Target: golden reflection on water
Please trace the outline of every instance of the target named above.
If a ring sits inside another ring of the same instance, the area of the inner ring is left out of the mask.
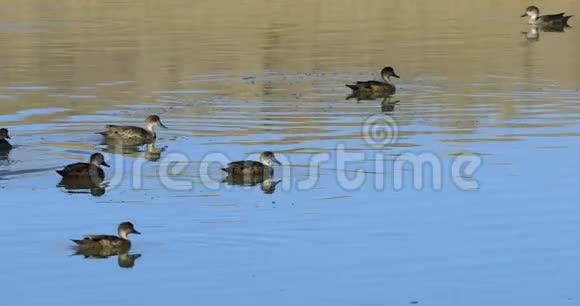
[[[355,102],[330,110],[328,104],[314,103],[340,101],[350,93],[342,84],[349,81],[375,77],[382,65],[393,65],[401,73],[398,110],[411,109],[400,121],[405,125],[420,117],[438,119],[429,121],[429,126],[468,130],[479,129],[481,113],[504,120],[530,118],[517,107],[553,102],[553,96],[536,94],[550,88],[557,100],[567,98],[560,90],[577,88],[580,78],[580,64],[576,58],[580,39],[573,28],[564,33],[544,33],[540,41],[530,44],[520,32],[530,30],[525,20],[518,17],[527,3],[507,1],[369,1],[361,2],[344,0],[274,1],[69,1],[54,3],[39,1],[0,1],[0,40],[5,47],[0,50],[0,99],[3,114],[14,114],[26,110],[54,109],[47,112],[2,118],[3,125],[54,123],[73,116],[92,115],[105,111],[140,118],[141,114],[133,116],[130,105],[161,105],[168,116],[193,120],[209,115],[226,121],[214,124],[227,129],[194,129],[193,135],[245,135],[264,132],[265,121],[274,120],[285,143],[299,143],[313,135],[327,140],[358,137],[354,134],[323,135],[332,112],[356,113],[359,107]],[[545,11],[580,12],[580,2],[561,0],[546,4]],[[76,131],[80,132],[103,125],[100,120],[88,117]],[[498,122],[498,127],[542,127],[545,122],[525,123]],[[549,108],[549,114],[563,114],[572,111],[565,102]],[[249,109],[245,101],[268,101],[292,103],[259,104]],[[172,111],[164,106],[182,104],[187,111]],[[442,119],[447,115],[442,109],[453,109],[456,117]],[[469,110],[472,104],[487,106],[488,110]],[[524,92],[531,92],[532,101],[521,98]],[[182,130],[192,130],[191,124],[183,123]],[[489,136],[486,140],[515,140]],[[298,109],[292,102],[297,102],[304,102]],[[246,115],[234,116],[238,109]],[[217,96],[225,98],[210,103]],[[332,127],[346,123],[333,122]]]

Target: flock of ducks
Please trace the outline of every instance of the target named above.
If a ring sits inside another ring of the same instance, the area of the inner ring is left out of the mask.
[[[140,234],[131,222],[124,222],[118,225],[118,236],[108,235],[86,235],[83,239],[73,240],[77,254],[94,257],[106,257],[119,254],[119,265],[121,265],[121,259],[129,261],[134,260],[137,256],[128,255],[131,245],[129,234]],[[282,165],[276,158],[273,152],[267,151],[260,155],[259,161],[243,160],[230,163],[222,170],[228,174],[224,181],[231,184],[252,185],[265,182],[274,188],[276,183],[269,180],[273,175],[273,164]],[[105,131],[99,132],[104,138],[106,142],[126,146],[138,146],[155,142],[156,138],[155,127],[167,128],[161,121],[160,117],[156,115],[149,115],[144,122],[146,127],[107,125]],[[97,186],[105,179],[105,173],[101,166],[109,167],[101,153],[92,154],[88,163],[76,163],[67,165],[61,170],[56,171],[62,178],[62,182],[75,184]],[[345,85],[352,90],[352,96],[359,98],[382,96],[387,98],[395,93],[396,89],[390,78],[401,78],[392,67],[386,67],[381,70],[380,74],[382,81],[362,81]],[[540,10],[535,6],[529,6],[521,17],[530,16],[529,23],[538,27],[566,27],[568,21],[572,16],[567,16],[563,13],[551,15],[540,15]],[[0,128],[0,152],[5,152],[12,149],[12,145],[6,140],[10,138],[7,128]]]
[[[108,235],[87,235],[82,239],[74,239],[76,255],[83,255],[87,257],[100,257],[119,256],[119,266],[132,266],[131,262],[135,260],[140,255],[128,255],[131,245],[128,234],[140,234],[131,222],[124,222],[118,225],[118,236]],[[223,182],[238,185],[249,185],[262,184],[262,190],[266,193],[272,193],[277,183],[270,180],[274,173],[273,164],[282,165],[271,150],[261,153],[259,161],[245,160],[231,162],[222,169],[227,175]],[[102,153],[93,153],[90,157],[89,162],[79,162],[67,165],[63,169],[55,171],[62,177],[59,186],[67,186],[71,189],[94,189],[99,190],[101,184],[105,178],[105,172],[100,166],[109,167]],[[96,133],[103,136],[105,143],[123,146],[136,146],[153,144],[157,138],[155,128],[158,127],[167,128],[161,121],[160,117],[156,115],[150,115],[145,120],[145,127],[129,126],[107,125],[104,131]],[[11,139],[6,128],[0,128],[0,151],[9,152],[13,147],[6,139]],[[101,194],[90,192],[97,196]]]

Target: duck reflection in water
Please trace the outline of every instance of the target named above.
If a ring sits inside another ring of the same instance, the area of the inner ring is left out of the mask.
[[[391,101],[390,99],[385,98],[381,103],[381,111],[384,113],[392,114],[395,110],[395,106],[400,102],[399,100],[395,101]]]
[[[344,99],[349,100],[353,99],[359,102],[365,100],[371,101],[381,99],[391,98],[392,96],[393,95],[382,92],[362,91],[361,91],[354,91]]]
[[[107,258],[113,256],[118,256],[118,263],[120,267],[127,268],[133,267],[135,260],[142,256],[139,254],[129,254],[131,247],[131,242],[129,239],[129,234],[142,234],[134,228],[134,225],[130,222],[124,222],[118,225],[118,236],[110,235],[85,235],[83,239],[78,240],[72,239],[75,244],[74,248],[76,252],[72,255],[81,255],[87,258]]]
[[[4,151],[0,150],[0,161],[5,161],[9,159],[10,150],[6,151]]]
[[[254,186],[261,183],[261,189],[266,193],[274,193],[276,185],[281,181],[274,181],[272,180],[274,172],[273,165],[274,164],[282,165],[276,158],[273,152],[265,151],[260,156],[260,161],[249,161],[251,160],[238,161],[230,163],[226,167],[221,169],[227,173],[227,177],[222,181],[230,185],[251,186]]]
[[[95,197],[104,195],[106,193],[106,189],[107,185],[103,183],[96,183],[91,180],[78,180],[62,179],[57,186],[65,189],[67,193],[72,194],[90,194]]]
[[[154,143],[145,145],[145,150],[140,149],[140,146],[124,146],[119,144],[113,143],[101,143],[106,146],[104,149],[105,152],[116,154],[135,155],[142,153],[144,153],[144,158],[149,161],[156,162],[161,158],[162,154],[167,148],[167,146],[161,147],[156,147]]]
[[[384,113],[393,113],[395,110],[395,106],[401,101],[392,101],[392,95],[388,95],[380,93],[366,92],[353,92],[352,94],[346,97],[346,100],[355,99],[359,102],[363,100],[367,100],[372,101],[376,100],[381,99],[381,111]]]
[[[528,41],[539,41],[540,39],[540,32],[565,32],[565,29],[571,27],[567,25],[546,25],[544,26],[534,26],[530,27],[529,31],[522,31],[521,34],[525,36]]]
[[[275,181],[271,179],[267,179],[260,183],[260,187],[264,194],[272,194],[274,193],[276,189],[276,185],[282,181],[283,180],[279,180]]]
[[[259,184],[262,191],[266,194],[270,194],[274,193],[276,189],[276,185],[283,180],[274,180],[270,177],[266,176],[252,175],[245,175],[237,174],[239,175],[228,174],[222,182],[229,185],[235,185],[242,186],[251,187],[255,186]]]
[[[141,254],[134,254],[126,253],[118,254],[112,253],[106,254],[94,252],[84,251],[76,251],[72,256],[84,256],[85,259],[104,259],[115,256],[117,257],[117,263],[120,268],[133,268],[135,264],[136,260],[142,256]]]

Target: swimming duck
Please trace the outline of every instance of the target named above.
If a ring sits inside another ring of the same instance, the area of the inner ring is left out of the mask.
[[[274,163],[280,165],[281,164],[276,158],[273,152],[269,151],[266,151],[260,154],[260,161],[239,161],[233,162],[228,164],[226,168],[222,168],[222,170],[233,176],[240,176],[238,175],[247,176],[272,176],[273,172],[273,168],[272,167]]]
[[[124,222],[119,224],[118,229],[118,236],[108,235],[87,235],[81,240],[71,239],[76,244],[77,254],[100,254],[98,253],[106,254],[112,254],[104,256],[109,256],[117,254],[125,253],[131,248],[131,242],[128,237],[129,234],[136,234],[140,235],[141,233],[135,229],[134,225],[130,222]]]
[[[156,138],[155,127],[159,126],[163,128],[167,128],[161,121],[159,116],[155,115],[150,115],[145,120],[145,128],[134,126],[127,126],[107,125],[105,131],[97,133],[104,136],[106,141],[120,143],[130,146],[146,144],[154,142]]]
[[[104,180],[104,172],[100,166],[104,166],[109,167],[109,166],[104,160],[104,156],[100,153],[95,153],[91,155],[89,163],[78,163],[70,164],[65,167],[61,170],[55,171],[59,174],[65,179],[77,180],[88,179],[95,182]]]
[[[392,67],[384,67],[381,71],[381,77],[383,80],[383,82],[377,81],[359,81],[352,85],[345,85],[354,91],[359,92],[381,92],[387,94],[394,94],[396,90],[395,85],[390,81],[390,77],[400,78],[400,76],[396,74]]]
[[[5,139],[11,139],[6,128],[1,128],[0,131],[0,151],[8,151],[12,149],[13,148],[12,145]]]
[[[542,26],[555,25],[567,25],[567,21],[572,17],[572,15],[568,16],[564,16],[564,13],[549,15],[544,15],[540,16],[540,11],[538,7],[534,6],[530,6],[526,8],[526,12],[520,16],[523,17],[530,16],[528,23],[534,25]]]

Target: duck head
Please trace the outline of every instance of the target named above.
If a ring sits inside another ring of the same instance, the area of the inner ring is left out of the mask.
[[[128,235],[131,234],[136,234],[140,235],[141,233],[135,229],[134,225],[130,222],[124,222],[118,225],[118,236],[121,238],[128,240]]]
[[[528,8],[527,6],[525,13],[520,16],[523,17],[529,16],[535,19],[539,16],[540,12],[538,7],[534,6],[529,6]]]
[[[8,129],[4,128],[1,128],[0,131],[0,139],[11,139],[8,133]]]
[[[149,115],[145,120],[145,125],[148,130],[153,131],[153,129],[157,126],[159,126],[163,128],[167,128],[161,121],[159,116],[155,115]]]
[[[396,74],[393,68],[389,66],[388,67],[384,67],[381,71],[381,76],[385,82],[390,80],[390,77],[400,78],[400,76]]]
[[[273,152],[269,151],[264,151],[266,152],[261,153],[260,158],[260,162],[265,165],[271,167],[274,163],[280,165],[281,165],[281,162],[277,160]]]
[[[98,166],[100,166],[111,167],[105,162],[104,157],[101,153],[100,153],[95,153],[91,155],[90,160],[90,164]]]

